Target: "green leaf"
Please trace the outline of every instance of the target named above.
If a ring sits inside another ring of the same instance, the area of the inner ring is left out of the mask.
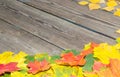
[[[116,42],[119,43],[120,43],[120,37],[118,37],[117,39],[116,37]]]
[[[30,55],[29,55],[25,57],[26,61],[25,60],[26,65],[27,63],[35,61],[35,60],[34,56]]]
[[[92,71],[92,69],[94,62],[93,54],[90,54],[85,57],[86,61],[86,63],[83,67],[83,71]]]
[[[49,61],[51,63],[55,63],[55,60],[57,60],[61,58],[60,56],[56,55],[53,56],[52,55]]]
[[[49,61],[50,57],[47,53],[43,54],[36,54],[35,57],[36,60],[41,61],[45,60]]]
[[[10,77],[10,74],[7,74],[7,73],[2,76],[3,77]]]
[[[75,55],[81,54],[80,53],[80,52],[73,49],[71,50],[65,50],[61,52],[63,53],[67,53],[71,52]]]
[[[54,64],[53,66],[52,64],[52,68],[54,72],[55,77],[83,77],[82,68],[78,66],[70,67],[72,66],[66,66],[58,65]]]

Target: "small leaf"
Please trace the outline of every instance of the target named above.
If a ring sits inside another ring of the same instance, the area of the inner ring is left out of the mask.
[[[118,10],[114,12],[115,17],[116,16],[120,16],[120,11]],[[119,30],[116,32],[119,33]]]
[[[116,1],[112,0],[110,1],[109,1],[106,3],[108,7],[114,7],[118,5]]]
[[[71,52],[68,53],[65,53],[61,55],[61,59],[60,60],[56,60],[57,65],[58,64],[65,65],[75,66],[76,65],[84,65],[86,61],[85,62],[84,55],[76,55],[76,56]]]
[[[114,7],[104,7],[103,10],[108,11],[113,11],[114,9]]]
[[[83,67],[83,71],[92,71],[92,69],[94,62],[93,54],[90,54],[85,57],[86,63]]]
[[[1,77],[10,77],[10,74],[5,74]]]
[[[17,68],[17,63],[15,62],[11,62],[7,64],[0,64],[0,75],[5,73],[6,72],[11,72],[19,70],[18,66]]]
[[[49,63],[55,63],[55,59],[56,60],[60,59],[60,56],[56,55],[52,56],[51,56],[49,61],[51,62]]]
[[[29,67],[29,71],[27,72],[34,74],[39,73],[37,72],[48,70],[50,67],[49,63],[45,60],[44,60],[40,62],[38,61],[36,61],[28,63],[27,67],[28,66]]]
[[[75,50],[65,50],[61,52],[64,53],[62,54],[71,52],[75,55],[81,54],[80,53],[80,52]]]
[[[119,43],[120,43],[120,37],[118,37],[117,39],[116,37],[116,42]]]
[[[92,3],[89,4],[89,9],[92,10],[96,10],[101,8],[102,7],[98,4]]]
[[[100,0],[88,0],[92,3],[100,3]]]
[[[89,3],[86,1],[81,1],[79,2],[78,3],[78,4],[83,5],[87,5]]]
[[[25,57],[26,61],[25,62],[26,64],[30,62],[33,62],[35,60],[34,56],[30,55],[29,55]]]
[[[98,61],[95,61],[93,66],[93,70],[100,71],[100,69],[107,67],[108,65],[102,63]]]

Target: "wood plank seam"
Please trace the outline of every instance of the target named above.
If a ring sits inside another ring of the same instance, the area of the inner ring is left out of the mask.
[[[29,6],[39,10],[47,13],[59,18],[64,20],[75,25],[83,28],[91,31],[99,34],[105,36],[114,40],[117,39],[113,37],[102,33],[93,29],[86,27],[80,24],[76,23],[71,20],[69,20],[66,18],[61,17],[54,14],[41,9],[28,4],[21,1],[19,2],[21,2]],[[83,14],[80,16],[92,18],[94,20],[99,21],[106,24],[113,25],[104,21],[99,20],[89,16]],[[37,21],[38,21],[38,20],[37,19]],[[19,0],[18,0],[18,1],[19,1]]]
[[[24,29],[17,26],[11,23],[10,23],[7,21],[1,18],[0,19],[1,20],[11,25],[21,29],[22,30],[30,34],[31,34],[36,37],[52,45],[61,49],[61,50],[65,50],[65,49],[52,43],[36,35],[28,31],[24,30]]]

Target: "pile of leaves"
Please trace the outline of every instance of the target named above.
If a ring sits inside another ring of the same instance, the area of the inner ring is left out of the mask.
[[[120,16],[120,0],[80,0],[82,1],[78,2],[78,4],[83,5],[88,5],[89,9],[92,10],[101,9],[112,13],[116,16]]]
[[[0,77],[119,77],[120,75],[120,38],[117,38],[117,43],[113,45],[110,45],[106,43],[102,43],[98,44],[92,42],[84,46],[83,50],[79,51],[73,50],[65,50],[59,55],[55,55],[51,56],[45,53],[44,54],[40,54],[30,55],[23,52],[22,51],[17,54],[14,53],[10,51],[6,51],[0,54]]]

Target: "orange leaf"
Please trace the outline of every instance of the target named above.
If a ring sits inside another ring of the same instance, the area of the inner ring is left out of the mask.
[[[111,59],[110,62],[110,68],[112,72],[114,75],[114,77],[119,77],[120,75],[120,60],[115,59]]]
[[[99,45],[100,44],[97,44],[93,42],[91,42],[90,48],[86,50],[81,51],[81,53],[80,54],[85,56],[89,54],[93,53],[93,49]]]
[[[28,72],[34,74],[39,73],[37,72],[48,70],[50,67],[49,63],[45,60],[44,60],[40,62],[38,61],[30,62],[27,66],[30,68]]]
[[[57,63],[63,65],[72,65],[70,66],[79,65],[84,65],[86,61],[85,60],[83,55],[78,55],[76,56],[71,52],[63,54],[62,54],[61,58],[62,57],[60,60],[56,60]]]
[[[11,62],[7,64],[0,64],[0,75],[5,73],[6,72],[11,72],[19,70],[18,66],[17,68],[17,63],[15,62]]]

